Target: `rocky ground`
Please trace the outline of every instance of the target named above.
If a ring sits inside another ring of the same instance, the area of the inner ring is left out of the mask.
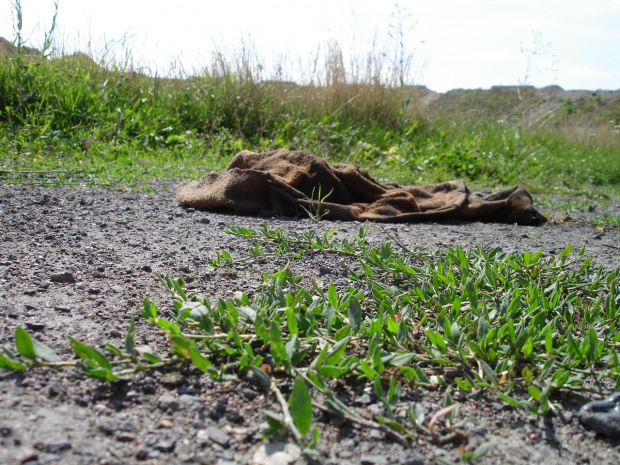
[[[545,418],[533,417],[479,391],[459,395],[462,438],[431,438],[421,434],[409,445],[398,444],[378,431],[350,424],[326,412],[314,412],[321,435],[317,455],[305,457],[294,443],[268,443],[263,437],[265,408],[278,409],[275,399],[249,380],[216,383],[190,366],[138,375],[124,382],[104,383],[87,378],[74,368],[62,370],[38,369],[26,373],[0,372],[0,463],[62,464],[190,463],[231,465],[248,463],[401,464],[417,465],[460,460],[461,453],[488,442],[489,450],[477,463],[566,465],[579,463],[620,464],[620,440],[598,435],[581,425],[575,412],[592,397],[566,394],[554,399],[563,409]],[[166,291],[156,279],[156,273],[185,277],[190,289],[210,297],[230,297],[238,290],[250,292],[260,283],[262,273],[279,269],[281,262],[250,262],[244,269],[212,270],[206,263],[220,248],[241,255],[249,245],[223,233],[228,223],[258,228],[265,220],[178,208],[171,185],[159,184],[153,193],[106,190],[0,186],[0,345],[14,347],[14,329],[20,324],[66,359],[72,358],[68,335],[100,348],[107,342],[122,346],[131,313],[139,309],[145,296],[164,309],[171,304]],[[576,214],[583,220],[535,227],[473,223],[423,224],[375,226],[370,234],[371,241],[394,240],[431,249],[480,244],[510,252],[542,249],[546,255],[558,253],[569,243],[586,247],[596,262],[610,270],[619,267],[620,230],[599,231],[586,221],[605,212],[620,215],[620,205],[613,204]],[[315,254],[293,263],[294,272],[320,282],[350,286],[337,258]],[[336,227],[341,238],[354,233],[360,225],[271,218],[270,225],[295,230]],[[378,403],[367,386],[356,386],[341,394],[364,416],[376,410]],[[406,392],[406,400],[418,402],[430,416],[442,407],[442,393],[411,389]],[[151,325],[139,320],[137,343],[160,347],[165,337]]]

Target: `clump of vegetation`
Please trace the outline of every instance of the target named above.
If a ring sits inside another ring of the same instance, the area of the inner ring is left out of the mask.
[[[444,253],[392,247],[388,242],[374,248],[366,242],[367,228],[361,228],[355,238],[333,240],[332,232],[290,233],[264,225],[261,230],[230,226],[226,232],[254,244],[249,256],[235,259],[223,250],[210,262],[213,267],[237,266],[270,253],[294,260],[308,253],[341,254],[355,259],[346,271],[357,284],[339,293],[333,284],[303,286],[289,264],[273,275],[266,274],[253,296],[240,292],[232,299],[219,298],[214,302],[186,293],[182,279],[159,278],[172,296],[173,310],[163,313],[146,298],[140,316],[166,333],[170,353],[155,353],[151,347],[134,345],[136,327],[132,317],[123,349],[107,343],[105,353],[70,337],[70,343],[80,361],[63,361],[51,350],[18,326],[15,337],[17,353],[3,347],[0,367],[21,371],[38,366],[78,366],[87,376],[112,381],[146,370],[187,362],[217,380],[252,378],[275,395],[282,412],[265,412],[273,435],[287,432],[300,442],[313,446],[319,438],[315,428],[310,438],[313,408],[329,410],[365,427],[379,429],[404,444],[418,434],[435,435],[439,418],[455,419],[459,412],[452,393],[481,389],[511,405],[541,416],[561,407],[552,400],[561,391],[603,391],[620,388],[620,365],[616,349],[620,338],[620,269],[609,273],[593,266],[584,249],[575,254],[569,246],[557,256],[543,257],[541,252],[510,255],[496,250],[450,248]],[[333,390],[334,378],[347,383],[368,383],[385,409],[372,420],[363,417]],[[444,392],[444,408],[428,419],[400,395],[411,386]],[[441,432],[455,432],[455,423],[448,422]]]
[[[533,120],[529,116],[547,101],[531,87],[495,88],[488,91],[453,91],[439,97],[431,107],[421,101],[430,91],[413,85],[415,53],[407,49],[403,36],[407,29],[402,14],[392,29],[389,50],[378,47],[362,54],[346,55],[339,43],[330,43],[324,56],[313,57],[304,83],[284,81],[282,71],[268,75],[258,53],[247,45],[229,54],[216,50],[211,63],[193,75],[175,78],[153,77],[118,64],[97,62],[82,52],[67,56],[51,51],[53,25],[46,37],[44,54],[35,54],[24,46],[19,29],[12,54],[0,59],[0,180],[4,182],[77,183],[143,187],[154,178],[195,178],[209,170],[221,170],[234,154],[243,149],[258,151],[280,148],[307,149],[332,161],[359,163],[379,176],[408,183],[435,182],[460,177],[475,185],[493,187],[521,182],[531,189],[546,192],[575,192],[591,195],[615,195],[620,183],[620,145],[618,99],[597,95],[553,108]]]

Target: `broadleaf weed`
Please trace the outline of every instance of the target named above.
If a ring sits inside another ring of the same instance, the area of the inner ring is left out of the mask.
[[[219,298],[216,304],[185,291],[183,280],[158,277],[173,299],[173,311],[162,317],[154,304],[145,299],[140,315],[166,333],[170,346],[167,357],[157,355],[147,348],[134,346],[135,325],[130,321],[124,349],[113,348],[108,356],[71,338],[71,345],[83,361],[68,363],[80,367],[87,375],[108,380],[183,362],[192,364],[216,380],[252,376],[276,395],[283,413],[270,416],[274,433],[278,424],[302,442],[312,426],[301,418],[313,408],[328,408],[354,422],[387,432],[405,443],[414,434],[435,434],[439,428],[452,428],[458,407],[452,400],[451,390],[483,389],[496,394],[502,401],[540,416],[558,407],[550,400],[557,391],[589,391],[607,380],[612,387],[620,383],[620,366],[616,352],[620,331],[616,323],[620,306],[620,271],[607,272],[594,267],[582,248],[576,255],[569,247],[556,256],[546,257],[539,253],[506,254],[498,250],[449,248],[444,254],[369,245],[363,229],[355,239],[334,239],[331,233],[290,233],[264,225],[261,230],[229,227],[229,233],[288,258],[309,253],[344,254],[354,259],[357,271],[348,275],[358,284],[340,292],[334,285],[304,287],[289,262],[278,272],[266,276],[252,297],[240,292],[230,299]],[[364,419],[330,390],[330,378],[346,383],[363,381],[372,387],[385,412],[372,420]],[[19,356],[4,347],[0,367],[15,370],[32,369],[33,356],[41,366],[65,366],[45,359],[43,345],[29,344],[26,330],[19,329],[16,339]],[[444,408],[436,412],[427,428],[419,411],[402,400],[402,393],[412,387],[444,390]],[[294,395],[285,400],[279,385],[292,382]],[[306,390],[324,404],[313,401],[310,408]],[[410,411],[404,418],[396,411]],[[440,427],[440,418],[448,420]]]

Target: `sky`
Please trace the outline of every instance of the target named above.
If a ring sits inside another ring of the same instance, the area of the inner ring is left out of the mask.
[[[407,81],[441,92],[457,88],[488,88],[494,85],[558,85],[566,89],[620,89],[620,0],[402,0],[397,3],[386,0],[215,0],[59,0],[54,45],[66,52],[85,51],[101,59],[125,62],[154,74],[197,73],[209,63],[214,49],[235,55],[242,44],[257,53],[265,65],[264,78],[273,78],[276,63],[286,63],[284,78],[303,81],[314,58],[327,49],[327,43],[338,41],[346,56],[366,56],[369,50],[384,50],[389,57],[399,50],[412,59]],[[21,0],[23,19],[22,35],[32,46],[40,47],[54,12],[54,0]],[[15,37],[14,0],[0,0],[0,35],[12,41]],[[394,37],[400,30],[403,34],[403,48]]]

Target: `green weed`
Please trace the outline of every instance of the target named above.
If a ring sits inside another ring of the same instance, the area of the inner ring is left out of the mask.
[[[165,315],[146,298],[140,316],[167,334],[169,354],[157,354],[148,346],[135,346],[135,324],[132,318],[123,349],[107,343],[105,353],[70,337],[70,344],[81,361],[65,361],[19,326],[14,337],[17,353],[3,347],[0,365],[8,370],[25,370],[40,366],[58,367],[77,366],[90,377],[113,381],[139,372],[187,362],[216,380],[252,378],[275,396],[282,412],[266,411],[271,435],[289,433],[302,444],[314,444],[319,437],[316,428],[310,437],[313,408],[329,410],[365,427],[377,429],[406,444],[416,434],[436,435],[438,430],[453,429],[452,420],[458,416],[458,404],[452,401],[451,392],[483,389],[509,404],[540,416],[561,407],[552,401],[558,392],[617,389],[620,385],[620,367],[616,350],[620,339],[620,269],[609,273],[594,267],[583,249],[574,254],[570,246],[557,256],[545,257],[539,252],[510,255],[495,250],[450,248],[443,254],[403,248],[394,251],[388,242],[374,248],[365,241],[366,230],[361,228],[355,240],[336,240],[328,233],[289,234],[280,229],[272,230],[265,225],[261,230],[230,227],[227,232],[256,244],[258,248],[294,259],[309,253],[336,253],[355,258],[347,273],[357,285],[338,292],[333,284],[304,286],[288,264],[273,275],[266,274],[252,297],[239,291],[231,300],[219,298],[214,302],[186,293],[182,279],[159,277],[173,299],[172,311]],[[331,387],[333,378],[346,383],[368,382],[384,410],[370,421],[338,397]],[[441,389],[445,392],[444,407],[427,420],[412,404],[402,401],[401,392],[413,386],[430,390]],[[224,266],[233,261],[229,253],[219,252],[211,266]],[[236,265],[256,257],[252,253]],[[283,385],[291,394],[285,399]]]
[[[28,182],[47,185],[90,184],[140,187],[155,179],[193,179],[210,170],[221,170],[234,154],[242,150],[307,149],[331,161],[358,163],[379,177],[412,184],[463,178],[479,187],[492,187],[518,183],[540,192],[616,196],[620,172],[617,135],[608,122],[586,125],[573,121],[532,125],[496,118],[519,97],[509,90],[493,89],[486,94],[466,92],[462,96],[446,94],[446,108],[431,116],[419,102],[420,90],[395,77],[372,78],[372,74],[353,73],[333,56],[326,64],[335,67],[326,78],[305,85],[264,79],[254,58],[217,55],[201,75],[182,79],[152,77],[129,70],[109,69],[80,53],[51,59],[23,54],[0,59],[0,183]],[[481,105],[489,111],[457,111],[461,105]],[[395,62],[405,69],[410,58],[403,50]],[[579,132],[575,125],[584,126],[584,137],[572,137]],[[614,109],[612,101],[605,106]]]
[[[301,207],[312,221],[318,222],[327,215],[329,214],[329,209],[324,208],[324,204],[333,191],[333,189],[325,195],[322,196],[321,185],[319,184],[316,194],[316,200],[315,197],[315,189],[313,188],[311,196],[312,204],[307,208],[302,205]]]
[[[595,218],[593,221],[594,225],[599,229],[615,229],[620,230],[620,215],[614,216],[606,213],[601,217]]]

